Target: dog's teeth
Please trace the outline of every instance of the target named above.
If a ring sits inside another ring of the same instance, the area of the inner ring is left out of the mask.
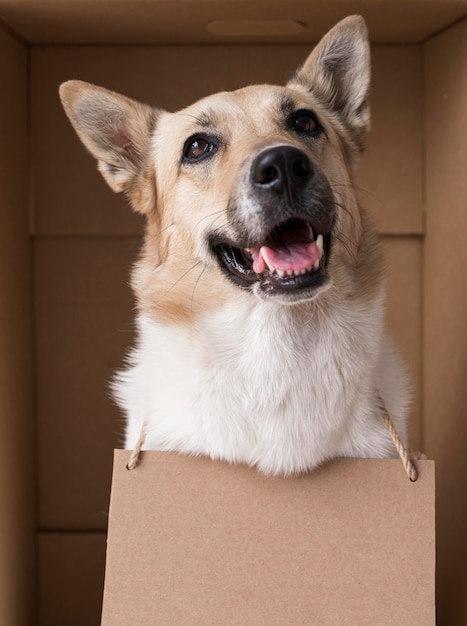
[[[316,240],[316,244],[318,248],[319,252],[319,258],[321,259],[323,252],[324,244],[323,240],[323,236],[320,234],[319,234]]]
[[[279,276],[279,277],[284,278],[286,275],[286,271],[278,269],[276,271]]]
[[[309,273],[309,272],[311,268],[303,268],[305,269],[289,271],[286,274],[290,276],[293,275],[298,277],[306,274]]]
[[[265,251],[262,247],[260,252],[263,259],[268,268],[271,273],[274,273],[275,269],[275,268],[272,264],[268,258],[268,256]]]
[[[314,271],[317,271],[319,268],[320,259],[317,259],[313,265],[313,267],[312,265]]]
[[[314,239],[314,236],[312,226],[311,228],[310,224],[307,224],[308,235],[309,235],[311,241],[315,240]]]

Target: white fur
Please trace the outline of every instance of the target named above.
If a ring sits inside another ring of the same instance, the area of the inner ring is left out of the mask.
[[[200,319],[194,329],[161,325],[142,315],[138,320],[139,340],[130,360],[131,368],[119,375],[114,388],[120,404],[128,416],[126,447],[133,448],[139,436],[143,422],[147,423],[145,449],[208,455],[212,458],[255,465],[264,473],[287,474],[308,470],[333,457],[386,457],[394,455],[394,448],[378,409],[378,394],[382,394],[401,436],[405,437],[404,417],[407,404],[407,392],[404,377],[400,375],[399,363],[382,331],[383,294],[382,290],[372,303],[337,301],[334,292],[332,308],[312,302],[296,306],[286,306],[247,295],[237,300],[237,307],[227,307]]]

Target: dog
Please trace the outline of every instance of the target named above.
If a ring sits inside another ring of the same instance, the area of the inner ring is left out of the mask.
[[[384,329],[385,286],[381,250],[376,232],[357,200],[351,179],[369,129],[370,50],[366,25],[361,16],[350,16],[332,27],[285,86],[259,85],[213,94],[174,114],[139,102],[82,81],[69,81],[60,86],[61,101],[76,132],[98,163],[98,168],[113,191],[126,193],[134,210],[147,217],[144,245],[131,277],[137,305],[137,339],[126,370],[116,376],[114,394],[127,416],[126,448],[133,449],[144,428],[144,448],[182,453],[253,466],[265,474],[289,475],[309,471],[335,457],[395,457],[395,448],[381,416],[384,404],[403,440],[405,436],[408,395],[406,370]]]

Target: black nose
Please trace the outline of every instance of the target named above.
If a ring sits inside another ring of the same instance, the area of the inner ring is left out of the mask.
[[[283,194],[287,189],[291,191],[296,190],[304,186],[312,176],[313,171],[311,163],[306,154],[297,148],[290,146],[278,146],[272,148],[266,149],[257,156],[253,163],[251,173],[253,182],[256,187],[264,189],[270,189]]]

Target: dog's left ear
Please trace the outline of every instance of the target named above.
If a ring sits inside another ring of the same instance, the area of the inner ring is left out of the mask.
[[[340,117],[351,133],[359,148],[363,147],[364,139],[370,125],[370,114],[367,100],[370,83],[370,48],[367,28],[364,20],[361,16],[355,15],[348,17],[341,21],[328,32],[314,49],[304,64],[289,83],[291,86],[296,83],[310,91],[329,109]]]

